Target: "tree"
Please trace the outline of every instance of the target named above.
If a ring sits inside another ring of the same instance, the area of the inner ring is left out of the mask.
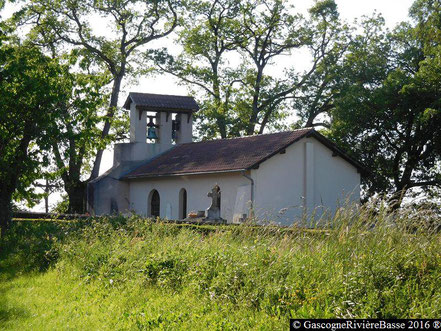
[[[5,44],[0,47],[0,188],[0,225],[2,233],[8,228],[11,220],[12,200],[14,195],[29,196],[28,186],[39,176],[40,168],[49,162],[45,153],[50,147],[48,136],[49,125],[59,117],[58,104],[68,97],[64,86],[59,83],[59,77],[63,75],[64,68],[55,61],[45,56],[35,47],[20,46]]]
[[[409,189],[417,188],[425,190],[435,186],[441,186],[441,175],[438,170],[441,159],[441,61],[439,61],[439,52],[433,52],[433,47],[439,47],[439,41],[421,38],[427,31],[439,31],[439,26],[431,25],[433,15],[438,16],[440,12],[435,7],[424,6],[424,15],[411,14],[417,24],[403,23],[396,28],[393,33],[387,34],[381,29],[382,21],[371,21],[366,23],[364,36],[360,36],[352,45],[344,63],[344,78],[339,92],[334,100],[336,107],[333,113],[332,135],[341,143],[345,145],[372,170],[372,174],[365,180],[368,196],[377,193],[385,193],[390,195],[393,208],[398,208]],[[417,0],[416,4],[428,3]],[[426,24],[421,24],[422,16]]]
[[[70,79],[76,82],[71,86],[73,91],[70,99],[61,107],[64,114],[58,125],[59,134],[52,144],[56,172],[63,181],[63,185],[69,197],[69,211],[80,213],[85,211],[86,190],[87,182],[98,176],[104,148],[113,140],[112,127],[117,122],[121,127],[114,128],[117,133],[124,126],[118,106],[119,95],[124,77],[137,75],[137,51],[152,41],[167,36],[175,28],[177,21],[177,13],[173,0],[147,2],[138,0],[114,1],[93,1],[83,0],[61,1],[35,0],[25,6],[23,10],[16,13],[15,18],[19,24],[24,22],[31,23],[33,28],[27,37],[34,44],[48,49],[53,57],[67,57],[74,60],[70,65],[72,69],[76,66],[77,74],[70,73]],[[94,20],[98,17],[104,18],[109,28],[105,37],[101,35],[101,31],[94,29]],[[108,106],[103,115],[101,102],[109,93]],[[90,175],[87,179],[84,174],[89,171]],[[110,84],[110,93],[105,89]],[[89,166],[94,157],[93,167]]]
[[[340,22],[336,4],[332,1],[323,1],[316,4],[310,11],[312,18],[313,30],[316,34],[314,47],[312,47],[315,58],[319,57],[319,61],[315,62],[316,66],[311,74],[306,76],[304,81],[297,90],[293,98],[293,105],[299,120],[294,126],[297,127],[313,127],[320,126],[330,128],[330,113],[334,107],[333,100],[336,93],[340,77],[342,77],[341,64],[348,47],[351,41],[351,29],[347,25]],[[324,49],[326,53],[316,53],[319,49]]]
[[[218,132],[223,139],[229,136],[229,127],[233,121],[232,106],[232,99],[234,95],[234,84],[238,82],[241,67],[234,69],[229,67],[228,54],[232,51],[237,50],[238,46],[234,33],[237,29],[240,2],[232,0],[217,0],[213,1],[189,1],[187,5],[188,11],[181,21],[177,43],[184,49],[178,57],[171,56],[166,50],[155,52],[156,62],[161,71],[176,76],[185,84],[200,90],[200,101],[201,109],[197,117],[202,120],[201,131],[207,137],[214,137]]]
[[[154,1],[126,0],[105,0],[101,1],[89,0],[71,0],[67,1],[57,0],[32,0],[17,17],[23,17],[34,26],[33,34],[41,38],[45,42],[66,44],[82,51],[84,56],[92,58],[97,65],[104,66],[112,76],[111,94],[105,122],[101,132],[101,139],[105,140],[109,134],[112,120],[118,106],[118,100],[122,82],[126,75],[135,73],[134,59],[139,49],[151,42],[169,35],[177,25],[177,12],[174,0]],[[89,180],[95,179],[98,175],[104,148],[101,144],[96,153],[95,159]],[[99,17],[110,26],[106,37],[95,31],[91,22]]]
[[[241,50],[244,55],[245,59],[249,59],[254,67],[249,73],[250,77],[246,81],[245,88],[249,91],[248,110],[247,122],[245,134],[263,133],[269,124],[284,118],[283,111],[286,106],[286,101],[290,99],[298,99],[299,94],[309,91],[315,91],[314,98],[323,99],[320,89],[313,89],[313,83],[326,86],[328,81],[323,73],[325,68],[334,64],[342,55],[342,50],[345,40],[347,27],[341,26],[335,0],[325,0],[317,1],[309,10],[309,20],[298,14],[290,14],[292,8],[286,5],[285,1],[275,0],[264,0],[262,1],[251,1],[244,6],[241,22],[242,39]],[[272,77],[265,74],[269,65],[276,63],[280,56],[288,54],[301,49],[308,49],[311,54],[311,64],[309,68],[301,72],[294,66],[288,67],[286,77]],[[311,122],[319,113],[314,109],[316,115],[311,118]],[[326,106],[322,111],[327,110]]]
[[[176,58],[162,54],[158,57],[162,71],[175,75],[185,84],[202,92],[202,128],[210,132],[208,136],[213,136],[219,133],[221,137],[261,133],[269,126],[277,126],[287,115],[286,101],[295,97],[303,87],[312,82],[311,75],[320,67],[325,68],[342,55],[337,49],[341,47],[341,40],[345,30],[339,23],[337,10],[333,0],[318,1],[310,10],[311,19],[307,20],[300,15],[292,14],[292,9],[284,1],[274,0],[252,0],[244,1],[218,0],[213,2],[191,3],[192,12],[184,21],[184,27],[180,32],[179,42],[183,49],[182,53]],[[312,54],[312,64],[308,71],[301,73],[292,68],[284,78],[266,74],[279,58],[290,53],[294,50],[309,48]],[[230,68],[230,62],[239,59],[240,63],[234,68]],[[314,79],[316,83],[323,77],[317,74]]]
[[[61,178],[68,198],[67,213],[84,213],[86,209],[86,196],[87,180],[85,176],[85,170],[89,169],[90,163],[93,157],[93,151],[105,144],[101,139],[101,132],[98,126],[104,122],[103,116],[100,116],[100,111],[107,100],[107,94],[103,90],[104,82],[108,80],[105,76],[97,74],[89,74],[77,72],[67,72],[63,79],[63,83],[68,86],[71,93],[59,106],[60,115],[57,121],[52,123],[50,135],[52,155],[55,170],[49,177]],[[113,116],[112,120],[117,119]]]
[[[288,12],[289,7],[282,1],[276,0],[264,1],[250,1],[242,6],[241,29],[240,27],[241,51],[245,58],[249,60],[254,68],[248,71],[248,78],[245,85],[249,93],[249,99],[245,103],[248,107],[247,121],[245,131],[247,135],[255,134],[256,126],[260,126],[258,132],[262,133],[272,116],[277,110],[279,105],[292,90],[291,84],[275,78],[265,77],[265,69],[279,56],[294,49],[310,44],[310,30],[305,27],[306,23],[301,15],[293,15]]]
[[[0,47],[4,39],[6,39],[6,34],[7,26],[6,28],[5,23],[3,20],[2,22],[1,11],[4,8],[5,2],[4,0],[0,0]]]

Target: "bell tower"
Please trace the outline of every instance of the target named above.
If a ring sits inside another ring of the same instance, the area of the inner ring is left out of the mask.
[[[131,92],[128,97],[123,107],[130,111],[130,144],[118,144],[115,146],[114,165],[126,161],[135,161],[146,160],[173,147],[172,145],[192,142],[192,135],[193,113],[198,111],[199,107],[193,98],[188,96],[163,95],[146,93],[137,93]]]
[[[129,185],[127,181],[120,180],[125,174],[161,153],[171,148],[176,144],[192,142],[192,133],[193,113],[200,109],[192,97],[184,96],[164,95],[141,93],[130,93],[123,107],[130,112],[130,142],[126,143],[115,144],[114,151],[113,166],[103,175],[88,183],[88,209],[91,214],[101,215],[128,211],[132,208],[129,204]]]

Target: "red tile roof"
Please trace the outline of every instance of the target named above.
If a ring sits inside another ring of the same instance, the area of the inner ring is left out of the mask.
[[[238,171],[252,168],[265,160],[281,151],[288,146],[314,130],[309,128],[292,131],[270,134],[266,134],[229,139],[222,139],[192,143],[178,145],[153,159],[123,177],[127,178],[147,177],[201,173]]]

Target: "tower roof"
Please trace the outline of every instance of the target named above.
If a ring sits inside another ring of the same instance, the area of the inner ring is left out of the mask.
[[[199,107],[193,97],[189,96],[168,95],[158,94],[144,93],[130,92],[125,102],[123,107],[126,109],[130,109],[130,105],[133,101],[136,105],[136,108],[140,110],[151,111],[165,111],[181,113],[190,113],[198,111]]]

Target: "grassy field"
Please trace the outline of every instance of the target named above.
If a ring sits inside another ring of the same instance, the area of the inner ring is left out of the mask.
[[[433,318],[441,316],[441,238],[439,233],[410,216],[392,218],[381,213],[374,217],[365,211],[353,215],[339,215],[323,230],[311,230],[245,226],[197,226],[156,223],[135,217],[129,218],[118,217],[91,221],[72,222],[17,222],[0,244],[0,329],[32,330],[45,329],[207,329],[287,329],[290,317],[412,318],[420,317]]]

